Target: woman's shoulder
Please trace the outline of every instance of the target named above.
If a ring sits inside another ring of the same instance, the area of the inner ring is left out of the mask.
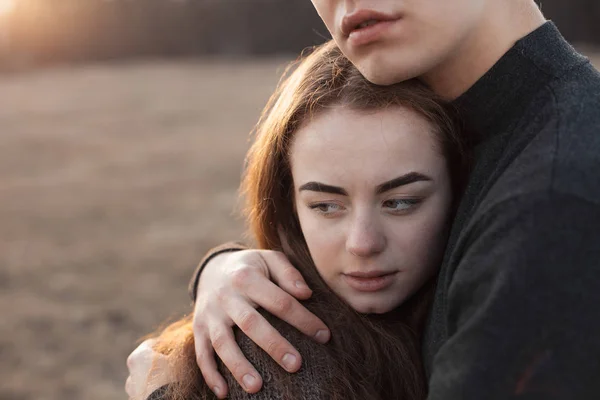
[[[333,378],[333,359],[330,349],[325,345],[317,343],[285,322],[261,309],[260,314],[298,350],[302,357],[302,365],[299,371],[295,373],[288,373],[281,367],[263,350],[239,329],[235,327],[235,338],[241,350],[249,361],[256,369],[263,379],[262,389],[258,393],[252,394],[246,393],[235,379],[231,373],[217,357],[217,363],[219,370],[227,382],[229,389],[228,399],[235,400],[261,400],[294,399],[316,400],[328,397]],[[167,385],[155,391],[147,400],[170,400],[183,398],[187,400],[191,398],[198,399],[217,399],[204,381],[193,356],[194,352],[193,337],[191,337],[186,350],[190,357],[183,357],[189,365],[183,370],[189,370],[188,379]],[[187,393],[183,397],[179,393]]]
[[[290,325],[265,311],[261,309],[260,314],[287,340],[298,350],[302,358],[302,365],[299,371],[295,373],[288,373],[278,364],[262,349],[240,330],[236,328],[236,340],[247,359],[252,363],[263,379],[263,388],[258,394],[247,394],[239,386],[229,371],[220,363],[219,367],[230,387],[230,399],[282,399],[289,398],[320,399],[325,397],[326,388],[332,377],[333,358],[326,345],[319,344]]]

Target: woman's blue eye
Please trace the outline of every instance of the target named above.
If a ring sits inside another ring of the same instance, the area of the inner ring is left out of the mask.
[[[383,206],[392,210],[393,211],[403,211],[409,209],[419,203],[421,201],[418,199],[391,199],[393,200],[388,200],[383,203]]]
[[[317,203],[319,204],[314,204],[309,206],[309,208],[314,210],[322,214],[331,214],[336,212],[340,210],[341,206],[338,205],[333,203]]]

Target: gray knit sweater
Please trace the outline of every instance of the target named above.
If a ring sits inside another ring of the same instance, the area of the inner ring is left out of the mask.
[[[317,343],[291,326],[261,310],[262,315],[291,343],[295,346],[302,355],[303,361],[302,366],[299,372],[292,374],[286,372],[265,352],[260,348],[240,330],[236,328],[236,340],[242,351],[263,378],[263,387],[257,394],[250,394],[244,391],[224,365],[217,358],[219,370],[226,380],[229,388],[228,400],[284,400],[293,396],[308,400],[318,400],[328,397],[325,390],[332,378],[331,371],[332,359],[325,346]],[[151,394],[147,400],[170,400],[165,394],[166,386]],[[217,399],[208,388],[204,385],[196,398],[200,399]]]

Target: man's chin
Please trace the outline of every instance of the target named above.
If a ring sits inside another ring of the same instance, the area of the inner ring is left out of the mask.
[[[368,81],[374,84],[382,86],[388,86],[415,78],[419,74],[415,73],[399,73],[395,70],[394,73],[385,71],[385,68],[378,68],[374,66],[370,66],[363,68],[358,68],[361,73]]]
[[[393,55],[384,55],[379,53],[373,52],[374,53],[357,55],[350,59],[364,77],[369,81],[374,84],[382,86],[387,86],[416,78],[424,74],[427,69],[424,67],[428,64],[424,62],[418,62],[416,55],[410,60],[405,59],[407,56],[401,54]]]

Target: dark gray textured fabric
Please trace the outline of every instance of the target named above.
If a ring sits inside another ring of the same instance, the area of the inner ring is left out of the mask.
[[[563,39],[554,25],[550,21],[520,41],[482,78],[455,102],[470,128],[477,133],[474,169],[454,223],[438,282],[438,287],[424,343],[424,357],[430,379],[430,399],[598,399],[600,391],[600,74]]]

